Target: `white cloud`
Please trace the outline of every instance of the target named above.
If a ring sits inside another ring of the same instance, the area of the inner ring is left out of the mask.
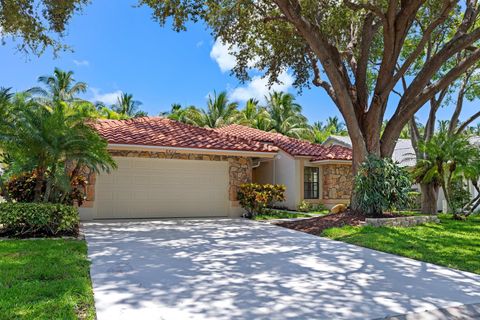
[[[122,95],[122,91],[120,90],[108,93],[101,93],[99,89],[95,88],[91,88],[91,90],[93,94],[93,96],[91,100],[95,102],[101,102],[107,105],[112,105],[116,103],[118,98]]]
[[[278,82],[269,87],[268,82],[268,78],[263,78],[259,76],[254,76],[251,81],[245,86],[237,88],[230,92],[229,97],[230,99],[240,101],[245,101],[251,98],[254,98],[261,101],[264,101],[264,97],[270,92],[275,91],[287,91],[292,85],[294,81],[293,77],[289,73],[285,71],[280,74],[278,78]]]
[[[210,57],[217,62],[222,72],[226,72],[232,70],[236,63],[236,58],[229,53],[229,44],[224,44],[221,40],[217,39],[214,44],[212,48],[210,53]]]
[[[74,59],[73,61],[75,65],[80,66],[89,66],[89,61],[87,60],[76,60]]]

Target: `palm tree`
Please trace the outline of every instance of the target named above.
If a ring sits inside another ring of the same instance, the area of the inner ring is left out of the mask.
[[[184,123],[191,124],[195,124],[195,119],[197,119],[201,116],[201,112],[196,107],[192,105],[187,107],[183,107],[179,104],[173,103],[171,107],[170,111],[160,113],[160,116],[166,117],[172,120],[178,121]]]
[[[443,191],[449,207],[455,217],[459,217],[457,205],[454,202],[452,196],[452,187],[455,181],[462,181],[465,176],[473,176],[472,170],[473,166],[478,168],[478,162],[480,162],[480,151],[469,143],[467,134],[459,134],[451,135],[448,131],[448,125],[442,124],[439,131],[427,142],[421,142],[419,146],[420,151],[429,156],[418,160],[417,164],[413,172],[413,176],[416,181],[420,183],[429,183],[440,186]]]
[[[207,110],[200,110],[200,114],[192,119],[191,118],[192,123],[198,126],[203,127],[216,128],[221,127],[225,125],[233,123],[238,112],[237,108],[238,104],[235,102],[229,102],[227,97],[227,93],[224,91],[217,95],[216,92],[208,97]]]
[[[272,121],[269,114],[265,108],[266,107],[259,106],[259,101],[254,98],[247,100],[244,108],[239,112],[235,118],[234,122],[239,124],[266,131],[270,131],[272,128]]]
[[[273,92],[266,97],[267,103],[266,109],[272,120],[272,130],[285,135],[297,138],[304,136],[309,130],[306,117],[301,114],[302,108],[299,104],[295,103],[295,99],[293,95],[281,92]]]
[[[76,96],[81,93],[85,93],[87,89],[87,84],[84,82],[76,82],[73,76],[73,72],[71,71],[66,72],[59,69],[55,67],[53,75],[47,75],[38,77],[38,82],[44,85],[47,88],[35,87],[28,90],[31,94],[37,95],[43,98],[54,100],[66,101],[70,102],[76,99]]]
[[[133,95],[126,93],[122,93],[120,97],[117,98],[117,103],[113,106],[113,110],[119,114],[124,116],[131,117],[142,117],[147,115],[147,113],[138,109],[142,104],[142,102],[133,99]]]
[[[0,87],[0,119],[3,119],[0,122],[0,152],[3,154],[0,154],[0,163],[5,163],[5,157],[3,153],[4,141],[3,136],[11,132],[15,131],[11,117],[9,112],[14,94],[11,92],[11,88]],[[4,182],[4,177],[3,170],[0,166],[0,191],[3,196],[5,200],[10,201],[10,198],[6,189]]]
[[[5,153],[11,158],[16,160],[7,167],[8,174],[19,174],[33,171],[36,175],[36,183],[34,191],[34,200],[47,202],[52,201],[58,201],[61,194],[65,195],[79,169],[85,167],[95,172],[108,171],[116,166],[111,156],[107,150],[107,144],[88,123],[92,119],[87,113],[71,106],[66,102],[58,100],[53,101],[47,106],[30,99],[27,94],[20,94],[15,97],[8,113],[13,121],[15,130],[1,133],[0,138]],[[74,164],[74,170],[70,173],[67,166]],[[55,193],[58,189],[60,194]]]
[[[346,135],[348,134],[346,128],[345,123],[339,120],[340,119],[336,116],[332,117],[328,117],[326,123],[325,128],[329,128],[331,132],[331,134],[338,135]]]

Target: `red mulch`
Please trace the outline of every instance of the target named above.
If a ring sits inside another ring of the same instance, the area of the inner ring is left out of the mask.
[[[276,225],[295,230],[315,235],[321,234],[323,230],[330,228],[337,227],[341,227],[346,225],[357,226],[363,224],[366,218],[365,214],[349,210],[342,213],[333,214],[329,214],[324,216],[307,219],[298,220],[294,221],[287,221],[275,223]],[[384,213],[381,218],[391,218],[399,216],[391,213]]]

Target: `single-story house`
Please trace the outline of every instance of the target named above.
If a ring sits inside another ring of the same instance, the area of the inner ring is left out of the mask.
[[[85,203],[80,209],[81,219],[148,218],[181,217],[238,217],[244,212],[236,199],[239,185],[249,182],[286,184],[287,190],[287,200],[284,205],[294,210],[302,200],[330,205],[349,202],[352,179],[351,172],[351,150],[341,146],[324,146],[238,125],[232,125],[218,129],[201,128],[159,117],[146,117],[127,120],[101,120],[94,125],[100,135],[108,141],[108,148],[119,167],[110,173],[95,174],[85,171],[89,183]]]

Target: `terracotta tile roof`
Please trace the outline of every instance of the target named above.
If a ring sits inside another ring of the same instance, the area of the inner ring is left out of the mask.
[[[101,136],[107,140],[109,144],[119,144],[152,146],[205,149],[237,151],[264,152],[275,152],[279,150],[275,146],[252,140],[228,135],[209,129],[192,126],[168,119],[159,117],[144,117],[126,120],[99,120],[94,126]]]
[[[352,151],[348,148],[337,146],[325,146],[298,139],[288,137],[278,133],[267,132],[260,130],[236,124],[233,124],[228,126],[220,128],[214,130],[218,132],[225,133],[232,136],[270,143],[293,156],[303,156],[312,157],[312,161],[329,160],[352,160]]]

